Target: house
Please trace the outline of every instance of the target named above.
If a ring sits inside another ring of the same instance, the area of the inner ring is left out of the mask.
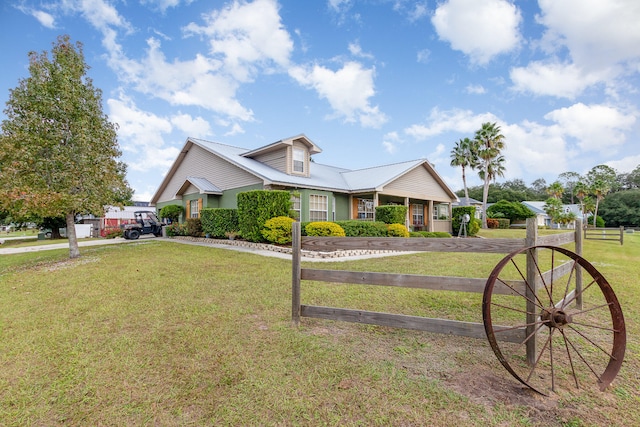
[[[352,170],[320,164],[313,161],[312,156],[321,152],[320,148],[302,133],[253,150],[192,138],[188,139],[150,202],[158,211],[166,205],[175,204],[184,206],[187,218],[197,218],[202,208],[237,208],[237,193],[259,189],[284,190],[291,192],[293,205],[301,221],[331,221],[352,219],[375,220],[375,206],[393,204],[409,206],[405,226],[432,231],[451,231],[450,213],[452,204],[458,198],[426,159],[422,159],[357,170]]]
[[[560,224],[553,223],[551,217],[545,212],[544,207],[546,203],[543,201],[523,201],[522,204],[524,205],[536,214],[536,222],[539,227],[560,228]],[[579,220],[581,218],[584,224],[585,220],[579,204],[563,204],[562,208],[566,213],[573,212]],[[574,223],[569,225],[570,228],[575,227]]]
[[[483,202],[472,198],[460,197],[458,202],[453,203],[453,207],[471,206],[475,206],[475,213],[474,217],[480,220],[482,217],[482,212]]]

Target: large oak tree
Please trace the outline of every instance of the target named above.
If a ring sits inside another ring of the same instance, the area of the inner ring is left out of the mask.
[[[116,127],[102,111],[101,91],[93,86],[92,80],[86,75],[89,67],[85,62],[81,42],[71,43],[69,36],[59,36],[50,53],[29,52],[29,77],[19,81],[19,85],[11,91],[4,111],[7,117],[2,123],[0,138],[0,208],[18,214],[29,214],[44,217],[65,216],[71,259],[80,256],[74,226],[76,214],[103,215],[105,205],[123,203],[131,198],[132,192],[125,178],[126,166],[119,160],[121,153],[117,140]]]

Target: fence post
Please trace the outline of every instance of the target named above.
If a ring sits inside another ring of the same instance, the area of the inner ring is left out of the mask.
[[[526,305],[526,331],[525,336],[529,338],[526,344],[526,348],[527,362],[531,365],[535,364],[536,356],[536,323],[538,315],[538,310],[535,303],[538,286],[538,280],[537,267],[538,256],[537,249],[527,251],[526,268],[526,278],[527,286],[525,287]],[[537,245],[538,234],[537,220],[535,217],[526,219],[526,231],[525,246],[529,247]]]
[[[582,287],[583,281],[582,268],[578,265],[576,265],[575,277],[576,283],[576,305],[577,309],[582,309],[583,302],[582,293]],[[583,238],[582,229],[583,225],[581,219],[577,219],[576,222],[575,245],[575,253],[582,256],[583,252]],[[586,234],[586,227],[585,232]]]
[[[300,222],[296,221],[292,223],[292,322],[293,326],[298,327],[300,322],[300,309],[301,277],[301,227]]]
[[[623,245],[624,226],[620,226],[620,244]]]

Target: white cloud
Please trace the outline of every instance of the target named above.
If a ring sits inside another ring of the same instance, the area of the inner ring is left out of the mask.
[[[573,61],[581,67],[589,70],[606,68],[615,64],[628,61],[637,65],[640,59],[640,3],[636,0],[565,0],[561,1],[551,0],[539,0],[541,12],[537,20],[548,28],[543,41],[556,51],[563,47],[568,48]]]
[[[91,25],[103,32],[111,27],[123,28],[128,31],[132,31],[133,29],[130,23],[119,14],[115,7],[103,0],[81,0],[79,1],[63,2],[64,7],[74,11],[79,11]]]
[[[212,135],[211,124],[201,117],[197,117],[194,119],[191,115],[185,114],[179,114],[172,116],[170,120],[172,125],[192,137],[201,138]]]
[[[369,99],[375,95],[374,83],[373,79],[375,71],[373,68],[367,69],[357,62],[346,62],[342,68],[336,71],[317,65],[310,67],[295,66],[290,69],[290,74],[299,84],[316,90],[320,97],[326,99],[335,111],[337,116],[343,117],[348,122],[360,122],[361,126],[377,128],[388,120],[384,114],[380,112],[378,106],[371,106]]]
[[[418,51],[416,59],[417,59],[417,62],[422,63],[428,63],[431,53],[432,52],[428,49],[425,49]]]
[[[209,37],[210,53],[224,63],[224,70],[237,80],[242,82],[251,81],[257,69],[257,65],[287,67],[293,47],[293,43],[289,34],[284,28],[279,15],[278,5],[275,0],[256,0],[251,3],[235,1],[224,9],[220,11],[216,10],[204,16],[205,25],[201,26],[191,22],[184,29],[186,35],[198,34]]]
[[[482,65],[487,63],[497,55],[512,51],[518,47],[521,41],[521,37],[518,28],[522,19],[520,12],[517,7],[507,0],[488,0],[484,1],[470,0],[449,0],[438,5],[432,18],[432,22],[440,39],[450,43],[452,48],[469,55],[472,62]]]
[[[55,29],[56,28],[55,23],[55,18],[50,14],[46,12],[39,10],[33,10],[29,13],[33,16],[40,22],[40,24],[46,27],[51,29]]]
[[[533,62],[525,67],[517,67],[510,70],[510,76],[514,84],[514,90],[521,92],[530,92],[536,95],[546,95],[573,99],[579,95],[588,87],[604,80],[606,75],[595,73],[587,73],[583,70],[574,64],[565,64],[550,62]]]
[[[465,89],[468,94],[482,94],[486,93],[486,89],[481,85],[477,85],[469,84]]]
[[[353,56],[359,57],[367,59],[372,59],[374,58],[372,54],[367,53],[363,52],[361,47],[358,41],[349,44],[348,48],[350,52]]]
[[[115,55],[110,63],[121,72],[121,78],[131,84],[139,91],[165,100],[174,105],[193,106],[199,106],[235,119],[245,121],[253,121],[253,113],[241,105],[236,98],[236,92],[239,86],[238,82],[220,72],[221,63],[217,61],[198,54],[193,60],[168,62],[160,49],[160,42],[154,39],[149,39],[147,56],[139,61],[134,61]]]
[[[444,111],[435,108],[431,110],[426,124],[414,124],[404,129],[404,133],[411,136],[417,140],[422,140],[451,131],[473,135],[481,126],[484,122],[498,122],[497,117],[491,113],[476,114],[469,110],[455,109]]]
[[[128,152],[133,160],[128,162],[128,169],[136,171],[147,171],[155,168],[168,169],[180,152],[176,147],[164,147],[164,134],[169,134],[173,128],[170,120],[139,109],[132,100],[122,95],[120,99],[109,99],[107,102],[110,120],[119,125],[118,138],[124,152]]]
[[[403,142],[397,132],[390,132],[384,135],[382,144],[386,151],[390,154],[394,154],[397,150],[397,146]]]
[[[619,160],[609,161],[605,162],[605,164],[615,169],[621,173],[628,173],[632,171],[637,167],[640,166],[640,155],[634,155],[632,156],[627,156]]]
[[[568,107],[555,110],[546,114],[543,118],[556,122],[561,129],[561,134],[578,139],[578,148],[584,151],[590,151],[614,153],[626,140],[625,131],[630,130],[636,121],[636,116],[625,114],[614,108],[604,105],[587,105],[580,103]]]

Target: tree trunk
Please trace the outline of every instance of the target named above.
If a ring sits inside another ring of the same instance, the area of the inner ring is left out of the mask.
[[[65,217],[66,221],[67,236],[69,243],[69,255],[70,259],[77,258],[80,256],[79,248],[75,228],[75,213],[67,213]]]
[[[483,230],[488,228],[487,223],[487,204],[489,185],[489,181],[486,177],[489,174],[485,173],[485,179],[483,190],[483,213],[482,226]]]
[[[462,178],[463,182],[464,190],[466,201],[470,205],[469,201],[468,190],[466,180],[465,169],[466,168],[462,167]]]

